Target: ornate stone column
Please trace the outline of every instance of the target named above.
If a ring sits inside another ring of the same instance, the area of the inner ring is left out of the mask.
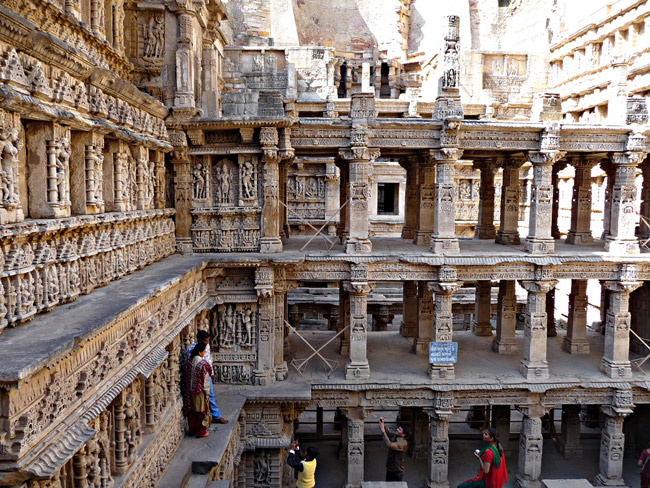
[[[456,281],[457,277],[456,269],[449,266],[442,266],[439,273],[441,282],[429,282],[428,287],[435,293],[433,315],[433,331],[434,335],[433,340],[437,342],[452,342],[453,329],[452,295],[463,283]],[[455,376],[455,369],[453,364],[429,364],[429,371],[431,379],[453,379]]]
[[[326,183],[325,194],[326,192],[325,211],[325,217],[326,221],[332,219],[331,223],[327,226],[327,234],[331,236],[336,235],[336,227],[341,217],[339,207],[340,209],[340,171],[333,160],[326,162],[326,173],[325,177]]]
[[[640,214],[642,218],[639,224],[639,230],[638,234],[641,240],[646,242],[650,237],[650,161],[647,160],[641,165],[643,182],[642,185],[641,197]],[[647,252],[648,248],[644,246],[641,251]]]
[[[571,291],[569,297],[569,307],[568,314],[567,333],[563,342],[563,349],[571,354],[589,354],[590,348],[586,335],[587,323],[587,313],[588,303],[587,290],[588,280],[574,280],[571,281]]]
[[[601,169],[605,172],[607,177],[606,181],[607,181],[604,198],[603,221],[603,232],[601,236],[601,240],[606,241],[607,237],[610,235],[612,199],[616,169],[611,160],[605,160],[600,163]]]
[[[506,158],[503,166],[501,203],[500,214],[500,227],[496,237],[496,242],[500,244],[511,245],[515,245],[520,244],[520,238],[518,230],[519,214],[520,187],[519,174],[520,168],[524,161],[523,156]]]
[[[605,327],[605,340],[604,353],[600,368],[606,375],[612,378],[627,378],[633,376],[629,359],[629,335],[631,320],[631,316],[629,312],[629,294],[642,285],[642,282],[630,279],[625,281],[606,281],[602,284],[609,292],[609,301]],[[632,268],[634,265],[623,265]]]
[[[408,280],[403,282],[403,308],[402,313],[403,321],[400,330],[401,335],[404,337],[416,337],[417,330],[418,312],[417,303],[418,305],[418,282],[413,280]]]
[[[185,134],[180,132],[170,132],[170,139],[174,147],[171,160],[174,170],[175,222],[177,247],[180,252],[185,253],[192,252],[192,243],[190,230],[192,221],[191,211],[192,179],[190,164],[190,159],[187,154],[187,142]]]
[[[561,433],[558,445],[560,453],[566,458],[578,457],[582,455],[582,445],[580,441],[580,413],[581,405],[563,405],[562,410]]]
[[[536,152],[532,151],[528,153],[529,160],[533,165],[533,176],[531,192],[531,204],[529,220],[529,234],[525,242],[525,251],[536,254],[554,254],[554,240],[551,233],[553,189],[552,182],[552,169],[554,164],[563,156],[562,152],[555,150]]]
[[[591,176],[592,168],[602,159],[602,155],[588,155],[590,156],[574,157],[569,162],[574,166],[575,172],[572,201],[571,220],[571,226],[567,236],[566,242],[569,244],[582,245],[587,245],[593,243],[593,237],[591,231],[591,211],[592,201],[591,197],[592,187],[592,181]]]
[[[566,168],[567,164],[565,161],[558,161],[553,166],[551,182],[553,189],[553,193],[551,225],[551,234],[554,239],[560,239],[561,235],[558,224],[559,214],[559,200],[560,194],[558,173],[562,170]]]
[[[154,208],[159,209],[163,209],[166,207],[165,194],[165,172],[164,153],[161,151],[154,151],[154,171],[155,175],[154,198]],[[207,181],[205,185],[208,185]]]
[[[91,28],[94,34],[98,36],[103,39],[105,38],[105,29],[104,22],[105,14],[104,7],[105,3],[100,0],[91,0]]]
[[[549,377],[547,358],[547,329],[546,296],[549,290],[556,285],[557,280],[522,281],[521,284],[528,292],[527,310],[525,315],[523,357],[521,362],[520,371],[526,379],[545,379]]]
[[[422,156],[418,164],[417,188],[418,208],[416,213],[417,219],[416,228],[414,234],[414,244],[428,247],[431,243],[431,238],[433,234],[433,229],[435,198],[435,159],[430,153]]]
[[[428,409],[424,409],[429,417],[429,429],[430,445],[428,459],[428,467],[427,486],[430,488],[449,488],[448,478],[449,458],[449,438],[448,433],[449,421],[453,413],[454,402],[453,395],[448,393],[438,393],[434,401],[434,408]]]
[[[520,436],[518,462],[518,472],[516,476],[516,481],[518,487],[525,488],[541,488],[541,483],[539,479],[541,472],[543,446],[542,427],[541,417],[546,414],[546,409],[540,405],[531,405],[533,406],[517,407],[519,411],[523,414]]]
[[[173,105],[176,110],[183,110],[193,115],[195,104],[194,84],[195,80],[195,70],[193,49],[194,37],[194,20],[192,15],[186,11],[178,14],[178,25],[177,44],[175,54],[176,78],[175,94]]]
[[[339,330],[345,329],[350,323],[350,294],[344,282],[342,282],[339,288]],[[349,355],[350,341],[350,331],[349,328],[341,335],[340,352],[343,355]]]
[[[641,152],[628,152],[611,154],[611,159],[615,167],[615,175],[611,198],[611,219],[609,233],[605,241],[605,251],[613,253],[639,253],[638,239],[635,235],[636,213],[635,206],[637,198],[637,192],[635,184],[635,174],[637,165],[645,158],[646,154]]]
[[[492,350],[500,354],[507,354],[514,353],[517,349],[515,338],[516,320],[516,307],[517,305],[515,291],[515,286],[516,282],[513,280],[501,280],[499,285],[496,335],[492,343]]]
[[[282,252],[282,242],[280,238],[279,186],[279,165],[280,159],[278,153],[278,133],[276,128],[270,127],[262,127],[260,130],[260,143],[263,153],[262,158],[264,175],[263,184],[264,204],[262,222],[262,234],[260,248],[261,253],[273,253]]]
[[[623,470],[625,436],[623,432],[624,418],[633,411],[634,406],[631,390],[616,390],[613,396],[611,404],[601,406],[601,410],[605,415],[605,421],[602,430],[600,448],[600,460],[599,464],[600,472],[593,481],[595,486],[627,486],[622,476]]]
[[[361,125],[352,128],[350,147],[339,151],[339,155],[348,161],[349,175],[348,196],[350,200],[347,206],[348,226],[349,233],[344,246],[347,254],[369,254],[372,250],[371,242],[368,237],[368,231],[369,227],[368,214],[371,187],[369,179],[371,162],[379,156],[379,149],[368,149],[368,128]]]
[[[459,246],[455,231],[455,209],[456,203],[455,165],[462,154],[462,150],[455,148],[448,148],[437,151],[431,151],[436,160],[435,207],[434,206],[433,234],[431,240],[431,250],[436,253],[445,254],[454,254],[459,252]]]
[[[413,240],[415,237],[415,232],[418,226],[419,198],[419,177],[418,158],[413,156],[406,158],[402,165],[406,168],[405,222],[401,237],[404,239]]]
[[[433,295],[432,290],[428,287],[426,282],[421,281],[418,285],[417,290],[417,308],[416,306],[417,322],[416,336],[414,339],[412,347],[412,352],[416,354],[428,354],[429,344],[433,339]]]
[[[126,418],[124,403],[126,394],[123,390],[117,397],[114,402],[113,412],[114,416],[114,444],[115,474],[119,476],[125,473],[128,467],[126,437],[126,426],[125,422]]]
[[[474,162],[474,167],[480,170],[480,191],[479,212],[477,225],[475,231],[475,238],[482,239],[496,239],[496,230],[494,224],[495,193],[494,186],[495,175],[497,168],[496,160],[478,160]]]
[[[259,322],[258,335],[258,354],[256,367],[253,373],[255,385],[266,385],[274,381],[275,377],[274,373],[275,317],[274,282],[274,273],[272,268],[268,267],[261,267],[256,269],[255,274],[255,288],[258,298],[258,318]]]
[[[351,407],[343,410],[347,418],[347,471],[345,488],[360,488],[361,483],[364,479],[364,450],[365,446],[364,435],[364,421],[367,414],[367,410],[361,407]]]
[[[472,324],[472,330],[475,336],[492,336],[492,326],[490,321],[491,317],[491,281],[487,280],[480,280],[476,282],[475,301],[475,305],[474,320]]]
[[[284,240],[290,237],[290,227],[288,221],[289,216],[287,207],[287,189],[288,173],[290,166],[292,166],[295,160],[295,152],[291,145],[291,128],[282,128],[278,130],[279,141],[278,146],[279,150],[278,155],[280,160],[278,182],[279,201],[285,205],[278,205],[278,227],[281,239]],[[335,234],[335,225],[328,227],[328,233]],[[326,197],[326,218],[329,218],[327,212],[327,205],[328,201],[326,188],[325,199]],[[331,167],[336,170],[333,157],[331,160]],[[337,191],[336,196],[338,200],[338,180],[335,188]],[[329,182],[330,175],[326,173],[326,181]],[[331,171],[328,165],[326,171]]]
[[[103,150],[104,144],[104,135],[96,132],[91,132],[72,131],[71,136],[71,160],[74,164],[70,164],[71,202],[71,210],[73,214],[95,214],[104,212],[103,188],[104,162]],[[82,160],[84,164],[79,164]]]
[[[346,290],[350,293],[350,313],[349,318],[350,322],[350,350],[349,359],[346,368],[346,379],[368,379],[370,376],[370,370],[367,355],[367,295],[372,289],[371,285],[362,278],[367,279],[367,265],[352,270],[352,281],[345,283]]]
[[[279,269],[274,272],[274,278],[275,282],[274,287],[275,311],[274,340],[274,362],[273,360],[275,380],[282,381],[286,379],[288,374],[288,367],[284,357],[285,308],[287,292],[290,287],[284,276],[284,269]]]

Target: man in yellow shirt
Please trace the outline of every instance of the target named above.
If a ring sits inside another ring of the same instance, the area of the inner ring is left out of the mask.
[[[299,450],[298,441],[293,441],[290,446],[289,456],[288,454],[287,464],[297,471],[297,488],[313,488],[315,484],[316,457],[318,456],[318,449],[312,446],[308,447],[304,458],[303,460]]]

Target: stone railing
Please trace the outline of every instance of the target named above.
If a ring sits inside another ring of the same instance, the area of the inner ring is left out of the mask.
[[[0,334],[4,327],[19,325],[33,318],[37,313],[49,311],[57,305],[72,301],[78,297],[175,252],[175,232],[171,209],[80,216],[54,220],[35,220],[3,226],[0,230]]]

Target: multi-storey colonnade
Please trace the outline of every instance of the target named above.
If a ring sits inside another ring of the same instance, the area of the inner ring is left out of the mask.
[[[539,486],[542,455],[541,417],[561,404],[565,418],[562,437],[567,453],[580,443],[579,405],[599,405],[604,416],[597,483],[622,485],[623,419],[650,404],[650,390],[630,361],[630,294],[650,278],[650,263],[638,245],[650,229],[636,230],[638,200],[642,215],[650,219],[650,177],[639,196],[634,183],[637,167],[647,176],[645,157],[650,150],[644,126],[585,126],[561,123],[556,96],[544,95],[532,123],[464,119],[459,95],[458,18],[450,17],[439,95],[435,103],[376,100],[372,93],[355,93],[350,100],[300,102],[265,93],[266,110],[251,118],[231,116],[193,119],[191,107],[171,113],[159,102],[111,76],[128,68],[109,56],[103,77],[86,58],[76,65],[53,47],[50,62],[84,76],[90,88],[55,69],[38,75],[38,36],[23,21],[21,33],[32,36],[34,58],[8,50],[3,74],[15,91],[2,102],[2,273],[0,277],[0,355],[5,359],[0,367],[0,484],[10,486],[143,486],[157,483],[183,436],[179,396],[179,363],[199,328],[212,331],[214,370],[223,396],[236,397],[231,427],[210,477],[247,485],[286,486],[283,460],[298,414],[309,405],[336,407],[346,416],[347,486],[358,487],[363,479],[364,420],[375,407],[415,407],[428,428],[428,485],[448,486],[449,419],[458,408],[492,405],[507,434],[512,404],[522,413],[517,480],[522,487]],[[339,284],[340,352],[347,364],[342,374],[298,378],[285,355],[287,291],[316,282]],[[312,157],[323,163],[324,224],[335,222],[340,242],[327,254],[290,235],[286,208],[289,168]],[[386,365],[373,360],[378,338],[369,334],[367,298],[376,282],[403,283],[406,378],[386,376]],[[407,171],[406,219],[401,238],[374,238],[369,235],[370,167],[379,158],[399,161]],[[456,187],[454,175],[460,159],[472,160],[481,173],[480,211],[475,240],[460,241],[455,232]],[[554,181],[565,164],[575,167],[571,228],[565,240],[559,239]],[[550,338],[547,305],[558,280],[572,280],[568,328],[561,342]],[[453,333],[452,299],[463,283],[476,287],[475,321],[471,333]],[[599,163],[608,176],[603,236],[592,236],[590,169]],[[587,280],[602,283],[604,336],[586,333]],[[527,235],[519,235],[519,167],[530,162],[533,174]],[[426,364],[428,343],[459,341],[459,364]],[[516,333],[516,281],[528,292],[523,335]],[[494,224],[494,176],[502,168],[500,223]],[[499,281],[496,334],[489,323],[492,283]],[[485,350],[498,368],[477,380],[482,359],[475,348]],[[268,54],[255,64],[276,69],[278,61]],[[144,49],[153,56],[158,50],[154,35]],[[182,37],[178,66],[191,42]],[[179,86],[176,103],[181,108],[186,101]],[[172,256],[174,240],[184,255]],[[277,72],[255,75],[275,79]]]

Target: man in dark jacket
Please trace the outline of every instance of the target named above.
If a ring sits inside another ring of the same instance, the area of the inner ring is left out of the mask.
[[[379,424],[383,435],[383,439],[389,450],[386,465],[386,481],[402,481],[405,467],[405,455],[408,443],[406,439],[410,433],[408,427],[402,426],[398,426],[394,431],[386,427],[382,416],[379,420]]]

